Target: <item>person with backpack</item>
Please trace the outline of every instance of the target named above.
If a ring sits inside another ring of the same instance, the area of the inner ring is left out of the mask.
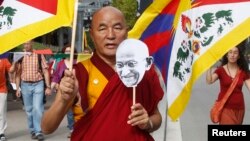
[[[22,63],[16,63],[17,68],[16,82],[17,88],[16,93],[17,97],[20,97],[22,93],[22,95],[25,111],[27,116],[29,131],[30,129],[31,138],[33,139],[37,139],[38,141],[42,141],[44,140],[44,136],[41,130],[41,126],[40,125],[42,117],[44,110],[44,92],[46,96],[51,94],[51,89],[48,68],[48,64],[47,66],[45,58],[42,54],[41,57],[41,61],[39,61],[39,55],[33,52],[33,41],[31,40],[32,41],[28,41],[23,44],[24,48],[24,50],[26,53],[23,58],[21,62]],[[39,66],[39,62],[41,62],[41,69]],[[21,90],[21,94],[20,92],[19,87],[20,85]]]

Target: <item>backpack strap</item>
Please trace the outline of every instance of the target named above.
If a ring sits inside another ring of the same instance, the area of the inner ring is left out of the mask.
[[[41,54],[38,54],[38,59],[39,69],[42,70],[42,65],[41,62],[42,64]]]
[[[43,70],[42,67],[42,59],[41,54],[38,54],[38,64],[39,70],[43,77],[44,77],[42,71]]]
[[[18,61],[19,64],[23,64],[22,63],[24,57],[25,56],[21,57]]]

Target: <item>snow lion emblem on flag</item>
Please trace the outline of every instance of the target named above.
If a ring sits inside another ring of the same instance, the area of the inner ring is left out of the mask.
[[[185,82],[186,80],[186,75],[191,75],[189,74],[191,71],[191,67],[193,63],[194,58],[196,55],[200,55],[200,49],[209,46],[213,40],[220,35],[226,30],[233,26],[234,21],[232,18],[232,10],[221,10],[214,13],[204,13],[200,16],[198,16],[193,22],[190,18],[184,15],[181,16],[181,23],[183,34],[187,37],[181,42],[180,43],[179,48],[177,52],[177,57],[176,61],[174,65],[173,77],[177,77],[180,81]],[[192,25],[192,21],[194,24],[195,25]]]
[[[13,18],[16,13],[17,10],[11,7],[7,6],[8,7],[0,6],[0,31],[1,29],[7,27],[5,28],[10,29],[12,24]]]

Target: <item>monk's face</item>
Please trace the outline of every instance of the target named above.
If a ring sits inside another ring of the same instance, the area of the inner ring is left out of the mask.
[[[109,6],[103,8],[95,13],[93,16],[90,32],[91,37],[95,45],[96,51],[96,52],[100,57],[105,59],[106,58],[115,59],[115,56],[118,45],[125,39],[127,38],[127,27],[125,23],[125,19],[123,15],[118,9]]]

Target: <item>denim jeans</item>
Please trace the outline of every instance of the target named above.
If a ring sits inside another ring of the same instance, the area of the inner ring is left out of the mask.
[[[67,117],[68,125],[67,126],[70,131],[73,131],[74,120],[74,116],[72,110],[73,109],[69,109],[69,111],[67,113]]]
[[[40,125],[42,117],[44,110],[43,98],[44,96],[44,83],[45,82],[41,81],[34,83],[27,83],[23,81],[21,83],[21,90],[24,104],[25,110],[27,117],[28,127],[30,131],[30,133],[34,133],[37,135],[41,133],[41,127]]]

